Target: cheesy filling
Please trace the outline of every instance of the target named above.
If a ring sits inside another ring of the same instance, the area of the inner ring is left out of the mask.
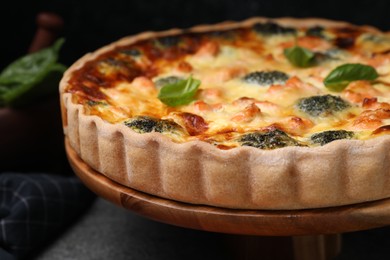
[[[173,59],[152,57],[150,49],[142,46],[152,43],[139,43],[126,47],[142,49],[135,57],[122,55],[120,51],[114,51],[93,62],[91,66],[100,76],[109,82],[112,74],[120,75],[109,88],[99,82],[95,88],[101,96],[88,96],[85,91],[76,88],[76,83],[85,86],[93,84],[87,80],[78,80],[76,73],[67,90],[74,94],[74,101],[84,104],[87,114],[98,115],[109,123],[122,124],[138,117],[146,117],[173,122],[179,127],[180,131],[160,131],[178,143],[193,140],[202,140],[227,149],[242,145],[242,137],[249,133],[264,133],[278,129],[304,146],[318,146],[311,138],[315,134],[328,131],[345,131],[353,133],[353,139],[365,140],[388,132],[386,126],[390,124],[390,38],[381,34],[361,31],[352,38],[354,44],[346,48],[335,45],[338,35],[333,29],[325,29],[321,37],[307,36],[307,28],[298,28],[296,34],[284,33],[277,33],[273,35],[261,35],[246,28],[233,42],[225,39],[220,40],[202,35],[202,40],[194,50],[182,53]],[[168,77],[188,78],[190,75],[201,82],[193,101],[188,104],[176,107],[171,107],[161,102],[158,97],[160,87],[155,82]],[[323,80],[335,67],[348,63],[358,63],[373,66],[381,77],[372,82],[362,80],[351,82],[342,92],[334,92],[324,86]],[[327,95],[339,97],[348,105],[343,109],[313,116],[299,108],[299,102],[305,98]],[[319,64],[305,68],[297,68],[289,62],[283,53],[284,49],[295,45],[302,46],[323,56]],[[262,85],[247,82],[244,78],[248,73],[281,71],[288,76],[288,80]],[[123,75],[129,75],[136,70],[142,71],[129,80],[124,79]],[[104,61],[111,59],[120,61],[120,57],[131,61],[124,63]],[[159,45],[150,48],[164,48]]]

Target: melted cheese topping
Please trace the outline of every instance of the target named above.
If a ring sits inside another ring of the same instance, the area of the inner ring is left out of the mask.
[[[353,37],[354,45],[344,49],[334,45],[339,36],[331,29],[326,29],[321,37],[306,36],[305,28],[300,28],[296,35],[290,34],[260,35],[246,30],[244,34],[246,38],[234,41],[220,40],[201,35],[203,40],[196,46],[195,50],[182,53],[173,59],[151,57],[150,50],[145,47],[149,42],[127,47],[141,49],[142,57],[117,56],[120,51],[110,53],[91,64],[110,81],[110,74],[118,75],[109,88],[98,84],[99,93],[104,96],[103,102],[87,103],[95,98],[72,86],[67,89],[75,95],[75,102],[85,103],[87,113],[98,115],[110,123],[123,123],[138,116],[148,116],[164,120],[171,120],[183,128],[183,134],[163,132],[174,140],[180,142],[197,139],[230,148],[240,145],[237,138],[248,132],[254,132],[272,128],[280,129],[304,145],[315,146],[309,139],[313,134],[331,130],[345,130],[354,132],[354,138],[361,139],[373,138],[376,129],[390,124],[390,53],[390,40],[388,36],[363,31]],[[172,76],[186,78],[190,75],[202,82],[193,101],[189,104],[173,108],[162,103],[157,96],[160,89],[154,84],[157,80]],[[324,86],[323,80],[335,67],[348,63],[358,63],[372,65],[381,76],[375,82],[361,81],[352,82],[340,93],[331,91]],[[337,111],[329,115],[311,116],[298,108],[297,103],[303,98],[321,95],[329,95],[338,96],[349,103],[349,107],[341,111]],[[294,43],[326,56],[318,65],[307,68],[298,68],[290,64],[283,53],[284,49],[295,45]],[[279,71],[286,73],[289,78],[286,82],[261,86],[247,82],[242,78],[250,72]],[[144,72],[134,76],[131,80],[122,80],[123,72],[127,75],[122,63],[105,61],[111,59],[130,59],[125,68],[136,71],[131,65]],[[199,118],[203,119],[202,130],[194,131],[198,126]],[[183,117],[190,114],[196,117]],[[82,84],[88,85],[85,79]],[[388,131],[380,131],[383,135]]]

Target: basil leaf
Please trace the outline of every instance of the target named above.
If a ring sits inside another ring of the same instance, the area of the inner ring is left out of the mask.
[[[297,46],[293,46],[295,47],[287,48],[283,51],[285,56],[289,61],[290,63],[297,67],[309,67],[315,65],[315,53],[305,48]]]
[[[173,107],[187,104],[192,101],[195,94],[201,83],[201,80],[193,79],[191,75],[187,80],[181,80],[175,83],[165,85],[159,90],[158,98],[165,104]]]
[[[375,80],[379,76],[376,70],[372,67],[368,65],[358,64],[346,64],[339,66],[330,72],[328,76],[324,80],[324,85],[329,89],[333,91],[341,91],[347,87],[350,82],[358,80]]]
[[[18,59],[6,67],[0,74],[0,105],[17,106],[26,105],[33,101],[36,98],[52,94],[57,92],[58,83],[61,78],[63,73],[67,69],[64,65],[57,63],[58,55],[60,49],[64,41],[63,39],[57,40],[53,46],[31,54],[29,54]]]

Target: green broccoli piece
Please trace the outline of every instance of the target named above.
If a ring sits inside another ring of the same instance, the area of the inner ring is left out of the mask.
[[[289,78],[289,76],[283,72],[279,71],[257,71],[249,73],[242,78],[243,81],[250,84],[254,84],[262,86],[267,86],[277,84],[284,84]]]
[[[181,42],[181,38],[179,36],[173,35],[175,36],[168,36],[157,38],[154,41],[155,46],[156,46],[162,49],[168,48],[176,46]]]
[[[140,50],[136,49],[132,48],[134,49],[126,49],[119,51],[120,53],[133,57],[137,57],[141,56],[142,52]]]
[[[314,117],[319,116],[327,116],[332,114],[335,112],[341,111],[351,106],[340,97],[331,95],[327,94],[329,95],[315,96],[301,99],[297,104],[298,109],[307,114]]]
[[[284,132],[278,129],[273,130],[261,132],[262,131],[245,134],[239,138],[238,142],[240,142],[242,146],[250,146],[262,149],[267,149],[267,150],[285,147],[288,146],[302,146],[298,141],[289,136]]]
[[[330,131],[326,131],[318,133],[313,134],[310,138],[313,143],[317,144],[324,145],[333,141],[338,140],[345,139],[349,139],[353,138],[355,132],[343,130],[328,130]]]
[[[323,28],[325,27],[319,26],[315,26],[308,28],[306,31],[306,35],[311,36],[323,38],[325,38],[324,34],[323,34],[325,29]]]
[[[285,27],[276,23],[271,22],[268,22],[264,23],[258,23],[253,26],[253,30],[258,33],[265,36],[279,35],[284,34],[296,34],[296,29],[291,27]]]
[[[140,133],[144,133],[157,132],[162,133],[173,132],[171,133],[182,131],[182,130],[181,126],[180,126],[173,121],[169,120],[158,119],[153,117],[145,116],[139,116],[135,117],[125,121],[124,124],[136,132]]]

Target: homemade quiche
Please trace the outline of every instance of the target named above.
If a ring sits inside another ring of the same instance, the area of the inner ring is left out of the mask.
[[[122,39],[83,57],[66,72],[60,84],[64,131],[72,147],[88,165],[118,183],[143,192],[165,198],[189,203],[241,209],[299,209],[338,206],[382,199],[390,197],[390,137],[390,35],[371,27],[319,19],[277,19],[255,18],[242,22],[227,22],[215,25],[200,26],[185,30],[175,29],[162,32],[148,32]]]

